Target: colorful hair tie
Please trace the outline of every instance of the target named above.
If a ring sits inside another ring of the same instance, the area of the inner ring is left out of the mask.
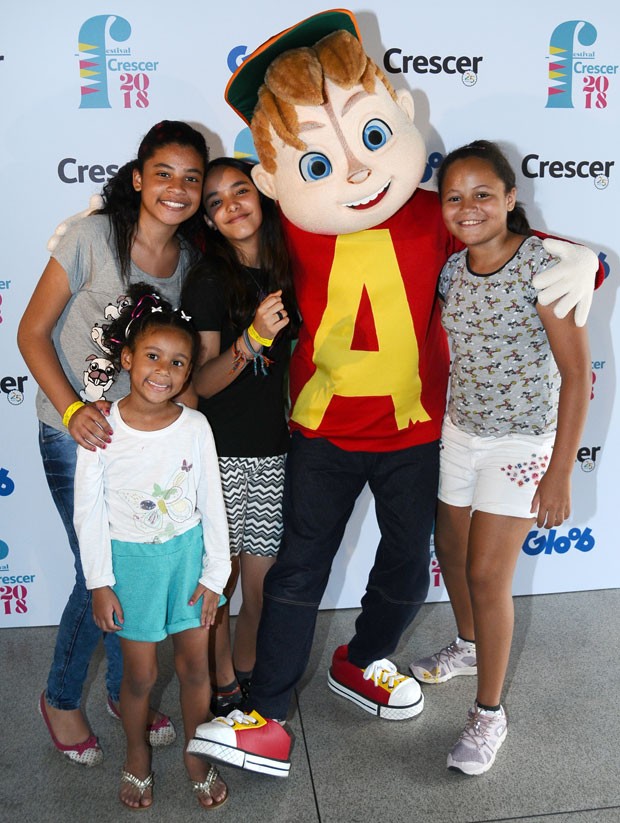
[[[133,321],[141,316],[150,307],[146,305],[146,301],[150,301],[151,303],[150,311],[162,311],[159,296],[153,292],[142,296],[132,308],[130,319],[125,329],[125,338],[128,338],[130,328]]]

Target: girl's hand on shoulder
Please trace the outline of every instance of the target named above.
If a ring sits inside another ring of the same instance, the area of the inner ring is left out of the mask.
[[[571,507],[570,478],[561,474],[548,470],[543,477],[538,486],[532,502],[531,512],[536,516],[536,525],[540,528],[551,528],[559,526],[570,516]]]
[[[254,327],[260,336],[272,341],[280,331],[288,325],[290,321],[282,300],[282,291],[279,290],[271,294],[267,295],[259,305],[253,320]]]
[[[98,448],[104,448],[111,442],[112,430],[107,420],[109,414],[110,402],[103,400],[87,404],[73,413],[69,421],[68,428],[69,433],[77,443],[90,451],[94,451]]]
[[[117,596],[109,586],[106,586],[92,590],[92,606],[93,618],[95,623],[99,629],[105,632],[116,632],[122,629],[122,625],[118,625],[124,623],[124,617],[122,608]]]
[[[201,625],[209,628],[214,625],[218,607],[220,596],[199,583],[189,601],[189,605],[194,605],[202,596]]]

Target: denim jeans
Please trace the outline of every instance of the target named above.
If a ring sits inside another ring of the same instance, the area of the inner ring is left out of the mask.
[[[285,719],[292,692],[303,674],[309,658],[319,605],[328,581],[332,564],[356,500],[367,482],[373,495],[381,537],[361,604],[362,609],[356,621],[354,637],[349,642],[348,660],[360,667],[393,654],[403,632],[416,615],[427,594],[429,582],[430,540],[436,507],[439,454],[439,441],[392,452],[348,452],[320,438],[312,439],[295,432],[287,458],[283,507],[284,533],[280,551],[265,580],[263,608],[257,640],[257,657],[251,685],[250,705],[266,717]]]
[[[58,709],[71,710],[79,708],[83,688],[91,658],[102,634],[93,621],[91,592],[86,589],[78,542],[73,523],[74,499],[74,481],[77,444],[69,434],[40,422],[39,427],[39,444],[47,481],[55,504],[64,525],[74,557],[75,583],[60,621],[52,664],[49,674],[46,693],[46,699],[49,705]],[[104,633],[103,637],[107,660],[106,687],[111,700],[118,701],[122,674],[122,661],[118,637],[112,633]]]

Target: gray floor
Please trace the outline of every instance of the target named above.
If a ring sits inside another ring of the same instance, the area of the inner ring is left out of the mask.
[[[510,719],[509,735],[490,773],[471,779],[445,769],[446,752],[460,731],[475,692],[475,678],[460,678],[444,685],[425,687],[425,709],[417,719],[401,722],[379,721],[327,690],[325,674],[333,648],[350,637],[356,611],[321,612],[310,668],[299,690],[290,725],[295,737],[291,774],[286,780],[249,774],[228,768],[223,772],[230,788],[230,802],[216,812],[218,821],[285,823],[368,823],[390,821],[437,823],[466,823],[517,820],[538,823],[608,823],[620,820],[620,728],[617,650],[620,590],[517,598],[515,640],[504,700]],[[87,712],[105,750],[105,764],[92,770],[71,765],[55,752],[35,707],[48,667],[55,632],[53,628],[0,630],[2,741],[0,749],[0,821],[11,823],[114,821],[132,818],[117,800],[117,778],[124,751],[121,727],[105,713],[102,659],[94,661],[86,697]],[[155,822],[206,819],[189,790],[181,762],[180,743],[155,753],[155,804],[139,818]],[[454,631],[448,604],[425,605],[393,659],[402,667],[452,638]],[[176,685],[171,669],[170,646],[161,645],[161,675],[157,698],[180,726]]]

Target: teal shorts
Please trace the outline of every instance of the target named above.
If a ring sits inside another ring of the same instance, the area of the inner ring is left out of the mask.
[[[186,532],[162,543],[137,543],[112,540],[112,560],[116,583],[113,589],[119,600],[123,611],[124,621],[119,637],[136,641],[159,642],[169,635],[201,626],[202,598],[191,607],[189,601],[201,578],[204,547],[202,525],[197,525]]]

